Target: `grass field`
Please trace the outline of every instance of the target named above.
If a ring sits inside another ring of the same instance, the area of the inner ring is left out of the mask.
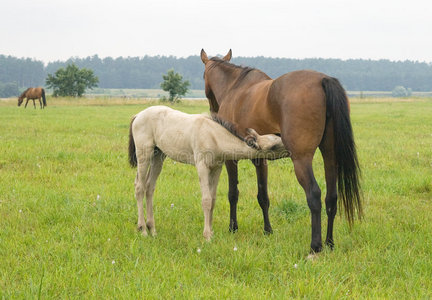
[[[226,171],[222,172],[213,224],[215,234],[212,242],[206,243],[202,237],[203,221],[198,180],[194,167],[167,160],[157,185],[155,196],[155,217],[158,236],[145,238],[136,231],[137,212],[133,192],[134,171],[127,163],[127,142],[130,117],[154,102],[120,99],[102,100],[48,99],[48,107],[44,110],[16,107],[16,100],[0,101],[0,299],[94,299],[138,299],[169,298],[236,299],[295,298],[378,298],[397,299],[432,298],[432,99],[397,102],[371,99],[353,101],[351,108],[353,125],[362,170],[365,218],[350,230],[342,214],[338,214],[335,225],[335,251],[326,250],[314,261],[306,260],[310,242],[310,218],[304,194],[296,180],[290,159],[270,162],[269,170],[270,216],[275,234],[268,236],[263,234],[262,214],[256,199],[255,171],[250,162],[242,161],[239,166],[240,194],[238,213],[239,230],[235,235],[228,232],[229,212]],[[209,111],[205,101],[183,101],[174,108],[191,113],[199,113]],[[317,181],[325,194],[325,188],[321,155],[317,152],[314,163]],[[323,228],[327,225],[323,209]]]

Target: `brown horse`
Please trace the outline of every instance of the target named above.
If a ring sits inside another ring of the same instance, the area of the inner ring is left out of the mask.
[[[286,148],[291,154],[297,179],[304,190],[311,213],[312,232],[311,249],[313,253],[322,251],[321,222],[321,191],[315,179],[312,167],[312,162],[315,151],[319,147],[323,157],[327,190],[325,199],[326,211],[328,217],[327,234],[325,242],[330,248],[334,248],[333,225],[337,209],[337,198],[341,199],[349,225],[353,223],[356,210],[359,218],[362,216],[362,210],[359,177],[359,168],[349,112],[349,104],[345,91],[337,79],[318,72],[306,70],[287,73],[274,80],[259,70],[247,67],[242,67],[229,63],[232,56],[231,49],[223,59],[215,57],[209,59],[205,51],[201,49],[201,59],[205,66],[204,78],[206,95],[209,101],[211,111],[217,113],[218,117],[235,124],[238,132],[245,136],[245,128],[254,128],[260,134],[279,133]],[[258,201],[263,211],[265,232],[271,233],[272,231],[268,215],[269,201],[267,190],[267,165],[265,159],[257,159],[252,161],[255,165],[258,181]],[[236,211],[238,197],[238,173],[236,161],[230,161],[226,163],[229,179],[230,231],[238,230]]]
[[[26,97],[26,102],[25,107],[25,109],[27,105],[29,100],[33,100],[34,108],[36,108],[35,101],[37,99],[39,100],[40,106],[42,110],[46,105],[47,107],[46,101],[45,92],[43,88],[39,87],[35,88],[29,88],[27,89],[19,96],[18,101],[18,106],[20,106],[23,102]],[[42,103],[41,101],[41,97],[43,101]]]

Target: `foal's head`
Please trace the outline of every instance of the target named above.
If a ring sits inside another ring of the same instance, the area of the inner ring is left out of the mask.
[[[291,155],[286,149],[284,145],[280,136],[273,134],[259,135],[255,130],[251,128],[247,128],[246,131],[247,135],[244,141],[251,147],[257,149],[260,153],[264,155],[265,158],[274,159],[278,158],[287,157]]]

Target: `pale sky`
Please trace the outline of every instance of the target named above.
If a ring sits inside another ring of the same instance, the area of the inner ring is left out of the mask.
[[[199,54],[202,47],[208,55],[225,54],[231,47],[234,56],[255,56],[297,58],[334,58],[347,59],[351,58],[432,61],[432,0],[362,0],[354,1],[332,0],[217,0],[68,0],[0,0],[0,54],[32,58],[45,61],[65,60],[71,57],[85,57],[97,54],[102,57],[171,55],[181,57]]]

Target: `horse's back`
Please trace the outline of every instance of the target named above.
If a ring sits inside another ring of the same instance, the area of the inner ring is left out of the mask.
[[[25,97],[29,99],[34,99],[41,98],[43,93],[43,88],[39,87],[29,87],[25,92]]]

